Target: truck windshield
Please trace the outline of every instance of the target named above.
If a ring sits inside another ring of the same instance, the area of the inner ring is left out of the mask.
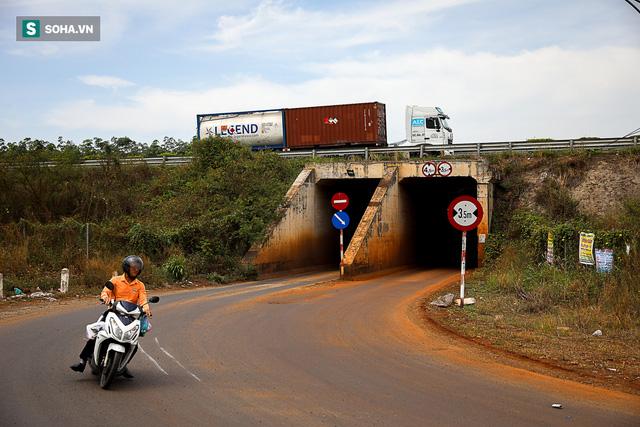
[[[447,119],[442,118],[440,119],[443,127],[447,130],[451,132],[452,131],[446,120]]]
[[[426,128],[429,129],[437,129],[438,127],[437,118],[426,118]]]

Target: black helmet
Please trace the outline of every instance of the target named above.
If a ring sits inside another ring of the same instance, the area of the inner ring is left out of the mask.
[[[134,280],[143,270],[144,264],[142,260],[139,256],[133,255],[129,255],[123,259],[122,264],[122,268],[125,273]],[[135,277],[130,274],[130,266],[135,265],[138,269],[138,273]]]

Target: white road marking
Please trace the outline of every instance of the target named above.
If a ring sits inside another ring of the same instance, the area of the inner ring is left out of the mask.
[[[145,352],[141,345],[137,346],[139,347],[143,354],[144,354],[155,364],[158,369],[166,375],[169,375],[159,364],[157,361],[152,358],[149,354]]]
[[[199,382],[202,382],[200,378],[190,371],[183,365],[172,355],[161,346],[160,345],[157,337],[155,337],[155,341],[158,346],[163,353],[164,353],[177,363],[177,364]]]

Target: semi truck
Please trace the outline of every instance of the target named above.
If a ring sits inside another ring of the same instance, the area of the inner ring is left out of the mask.
[[[422,145],[439,146],[448,146],[453,144],[453,133],[451,128],[448,123],[449,118],[440,107],[423,107],[415,105],[406,106],[405,122],[406,134],[406,139],[394,145],[401,146],[418,146]]]
[[[364,103],[248,111],[205,114],[197,114],[197,135],[199,139],[214,136],[228,137],[240,144],[249,146],[254,150],[268,149],[285,150],[353,146],[387,146],[386,105],[379,102]],[[438,107],[423,107],[412,105],[406,107],[406,139],[391,145],[408,146],[431,145],[444,146],[453,144],[453,133],[447,121],[449,117]]]

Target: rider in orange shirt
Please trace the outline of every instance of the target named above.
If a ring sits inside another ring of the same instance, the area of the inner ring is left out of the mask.
[[[109,304],[113,300],[124,300],[141,306],[145,314],[150,317],[152,316],[147,297],[145,286],[137,277],[143,270],[143,261],[139,256],[129,255],[122,261],[123,275],[111,277],[110,281],[114,287],[113,292],[105,286],[102,291],[100,297],[105,304]],[[80,355],[80,362],[71,366],[71,369],[78,372],[83,372],[87,361],[93,354],[95,343],[95,338],[88,340]],[[126,368],[122,375],[128,378],[133,378]],[[100,319],[104,319],[104,315]]]

